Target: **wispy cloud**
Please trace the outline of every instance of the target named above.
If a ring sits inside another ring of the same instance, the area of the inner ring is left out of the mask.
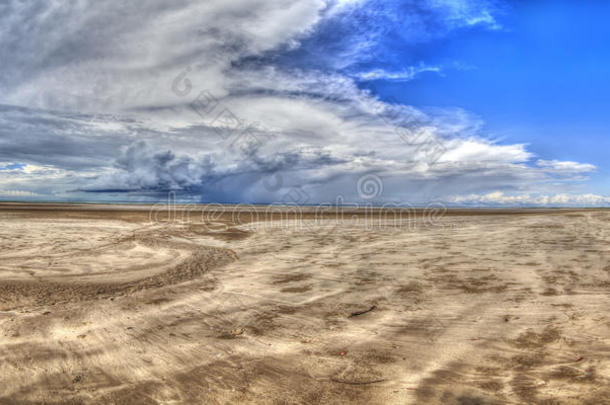
[[[578,173],[588,173],[596,170],[596,166],[591,164],[581,163],[571,161],[543,160],[538,160],[536,163],[537,166],[545,170],[548,170],[555,173],[573,174]]]
[[[501,11],[496,4],[491,2],[478,0],[432,0],[429,3],[432,8],[438,9],[440,14],[444,17],[445,21],[455,27],[468,26],[484,26],[493,30],[497,30],[503,28],[494,15]]]
[[[411,81],[418,75],[423,73],[430,72],[441,74],[442,71],[440,67],[434,66],[427,66],[423,65],[421,66],[411,66],[400,71],[389,72],[382,69],[375,69],[370,71],[360,72],[354,75],[356,77],[361,80],[367,81],[374,80]]]

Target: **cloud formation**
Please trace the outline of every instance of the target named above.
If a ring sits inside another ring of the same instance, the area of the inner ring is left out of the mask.
[[[339,196],[358,201],[357,179],[372,173],[383,180],[383,192],[378,201],[421,203],[460,194],[479,194],[492,190],[519,191],[565,187],[584,178],[596,168],[586,163],[540,160],[522,144],[498,143],[486,138],[482,120],[460,109],[420,109],[391,100],[382,100],[358,84],[362,80],[380,79],[405,80],[424,71],[437,71],[425,66],[394,72],[358,68],[399,24],[409,23],[399,32],[404,41],[430,41],[453,30],[476,27],[493,30],[501,28],[493,15],[499,10],[488,1],[412,1],[406,2],[294,0],[178,1],[170,3],[154,0],[143,3],[110,6],[103,2],[86,1],[71,3],[10,1],[0,7],[0,57],[3,61],[0,78],[0,163],[0,190],[21,190],[23,196],[57,199],[158,199],[171,190],[182,200],[229,202],[308,202],[333,201]]]
[[[589,193],[585,194],[519,194],[507,195],[502,192],[497,191],[482,195],[471,194],[466,196],[457,196],[448,201],[460,205],[485,206],[490,206],[490,205],[515,207],[516,206],[537,206],[570,207],[584,207],[607,206],[610,202],[610,197],[607,197]]]

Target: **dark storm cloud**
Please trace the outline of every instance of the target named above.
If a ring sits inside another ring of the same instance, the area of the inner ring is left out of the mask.
[[[7,106],[0,106],[0,161],[17,161],[42,165],[51,165],[62,169],[73,170],[107,166],[116,155],[117,150],[123,142],[121,135],[116,133],[109,135],[101,133],[95,134],[95,130],[85,124],[89,121],[82,121],[83,115],[60,114]]]

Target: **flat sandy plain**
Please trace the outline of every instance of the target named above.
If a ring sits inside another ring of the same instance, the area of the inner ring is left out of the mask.
[[[309,222],[288,214],[282,219],[249,215],[243,208],[237,219],[230,206],[222,213],[184,215],[149,214],[149,206],[0,204],[0,404],[320,404],[610,404],[610,210],[453,211],[427,216],[418,211],[407,221],[373,221],[360,211]]]

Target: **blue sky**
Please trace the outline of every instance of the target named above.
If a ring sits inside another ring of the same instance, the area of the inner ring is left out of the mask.
[[[610,116],[608,112],[610,100],[610,49],[604,39],[610,37],[610,27],[607,19],[610,14],[610,3],[601,1],[574,2],[570,1],[510,2],[497,20],[504,28],[490,31],[480,27],[459,31],[439,41],[419,44],[412,47],[399,42],[392,45],[390,53],[402,56],[393,69],[399,69],[401,64],[425,63],[431,66],[448,66],[442,75],[431,72],[419,75],[415,80],[401,83],[380,80],[372,85],[382,97],[392,96],[405,103],[421,106],[459,106],[483,118],[490,135],[511,142],[525,142],[530,145],[529,149],[544,158],[564,160],[585,161],[596,165],[599,170],[593,177],[590,188],[602,193],[610,186],[607,153],[610,148]]]
[[[110,8],[93,1],[59,4],[40,0],[25,3],[14,0],[0,4],[0,174],[0,199],[95,201],[159,201],[171,193],[179,200],[196,202],[291,203],[307,204],[342,201],[423,205],[436,201],[449,205],[502,206],[584,206],[609,204],[610,168],[605,157],[609,144],[608,100],[610,51],[606,43],[610,5],[601,1],[393,0],[236,0],[232,2],[178,0],[170,4],[157,0],[134,6],[118,3]],[[367,179],[378,191],[372,196],[361,190]]]

